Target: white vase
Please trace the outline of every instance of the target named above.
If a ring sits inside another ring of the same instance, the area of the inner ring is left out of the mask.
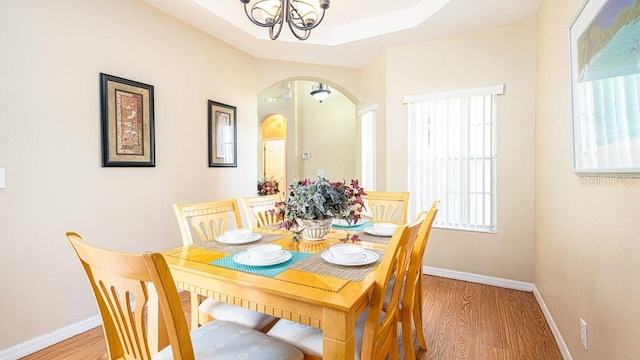
[[[302,238],[307,241],[317,241],[326,240],[329,230],[333,219],[315,220],[307,220],[297,219],[298,224],[303,228],[302,234]]]

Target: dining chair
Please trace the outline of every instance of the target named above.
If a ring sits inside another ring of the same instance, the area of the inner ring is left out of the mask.
[[[275,204],[284,200],[281,192],[277,194],[260,196],[247,196],[241,198],[247,221],[250,223],[250,227],[253,229],[264,227],[268,225],[272,225],[277,223],[278,219],[275,213],[272,214],[269,210],[275,210]]]
[[[408,203],[410,192],[393,192],[371,191],[365,191],[367,194],[362,196],[365,203],[365,207],[368,211],[372,221],[377,222],[393,222],[403,224],[407,222],[407,215]]]
[[[421,349],[427,350],[427,347],[423,329],[422,314],[423,303],[422,300],[422,275],[423,259],[429,237],[434,220],[439,208],[440,201],[436,199],[433,203],[429,211],[424,211],[418,214],[416,222],[420,220],[422,224],[419,229],[410,255],[400,308],[399,320],[402,324],[402,336],[406,359],[412,360],[416,359],[413,341],[412,321],[415,326],[417,336]],[[388,293],[387,297],[391,297]]]
[[[203,242],[214,241],[216,236],[223,234],[230,224],[232,217],[235,227],[239,229],[243,227],[237,200],[232,198],[218,201],[186,204],[174,204],[173,207],[179,226],[184,246],[187,246]],[[236,322],[254,329],[264,329],[276,319],[272,316],[221,301],[194,294],[191,298],[191,327],[195,328],[214,319]]]
[[[411,247],[421,223],[410,225],[400,225],[392,236],[381,263],[376,269],[375,280],[367,309],[357,318],[355,326],[355,359],[370,360],[385,359],[388,355],[391,360],[399,359],[398,348],[397,325],[399,311],[399,305],[402,293],[402,281],[392,281],[397,278],[404,279]],[[323,357],[323,337],[322,330],[287,320],[279,320],[267,334],[285,341],[302,350],[305,355],[305,359],[319,359]],[[387,311],[383,311],[386,290],[388,286],[393,287]]]
[[[161,254],[148,252],[137,254],[113,251],[94,246],[83,240],[77,233],[67,231],[66,236],[78,256],[90,283],[100,313],[109,359],[147,359],[162,360],[169,359],[182,360],[205,359],[303,359],[303,354],[291,345],[260,332],[232,322],[217,320],[189,332],[179,296],[175,284],[165,260]],[[169,345],[156,354],[152,354],[147,338],[145,308],[150,300],[147,286],[153,286],[157,294],[159,308],[165,323]]]

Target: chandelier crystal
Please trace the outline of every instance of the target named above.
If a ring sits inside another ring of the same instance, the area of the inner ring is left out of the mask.
[[[318,0],[319,6],[314,6],[311,0],[257,0],[254,4],[249,7],[251,0],[240,0],[244,5],[244,9],[247,16],[251,22],[258,26],[269,28],[269,35],[272,40],[276,40],[279,36],[285,21],[294,36],[300,40],[305,40],[309,37],[311,30],[318,26],[322,21],[325,14],[325,10],[329,8],[330,0]]]

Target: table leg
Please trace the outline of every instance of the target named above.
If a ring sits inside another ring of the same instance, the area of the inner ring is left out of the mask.
[[[323,359],[328,360],[354,360],[355,336],[355,316],[352,312],[348,313],[330,309],[325,309],[323,315]]]

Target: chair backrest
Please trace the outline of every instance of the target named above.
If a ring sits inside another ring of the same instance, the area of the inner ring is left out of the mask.
[[[422,291],[419,289],[420,279],[421,274],[422,276],[423,259],[433,222],[438,212],[440,201],[434,201],[429,211],[423,211],[418,214],[418,219],[424,219],[417,234],[415,242],[411,252],[408,269],[405,281],[405,288],[402,301],[403,306],[411,309],[417,292]]]
[[[379,268],[370,301],[364,331],[361,359],[384,359],[388,351],[398,351],[392,348],[394,344],[392,340],[397,337],[397,323],[404,279],[409,259],[410,253],[422,222],[416,222],[410,225],[400,225],[393,234]],[[388,286],[392,286],[391,294],[385,307],[385,296]]]
[[[174,204],[173,206],[179,225],[184,245],[191,245],[197,242],[203,242],[215,240],[215,237],[224,233],[228,226],[230,217],[234,218],[236,228],[243,228],[238,204],[235,198],[231,199],[209,202],[186,204]]]
[[[281,192],[277,194],[261,196],[249,196],[241,198],[247,221],[252,229],[258,228],[277,223],[278,219],[276,214],[271,214],[270,210],[275,210],[275,204],[284,200]]]
[[[172,277],[162,254],[154,253],[132,254],[108,250],[91,245],[82,239],[77,233],[67,231],[66,235],[81,262],[90,283],[102,319],[103,329],[110,359],[151,359],[146,328],[143,315],[145,306],[148,302],[147,283],[153,284],[158,295],[159,307],[165,321],[174,359],[195,359],[188,328],[180,300]]]
[[[394,222],[403,224],[407,222],[407,213],[409,196],[410,192],[392,192],[364,191],[367,193],[363,197],[366,207],[369,211],[373,221],[380,222]]]

